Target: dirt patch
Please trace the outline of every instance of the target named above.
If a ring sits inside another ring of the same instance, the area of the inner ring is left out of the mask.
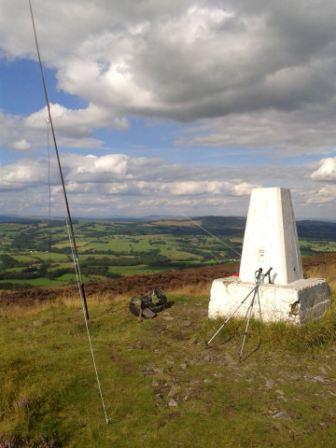
[[[88,295],[99,293],[103,295],[108,294],[112,296],[126,294],[130,296],[147,292],[156,287],[162,288],[165,291],[171,291],[192,285],[201,287],[209,284],[213,279],[228,276],[238,271],[239,267],[238,263],[231,263],[220,265],[188,269],[183,269],[176,271],[169,271],[147,275],[138,275],[123,277],[107,281],[93,282],[86,283],[86,291]],[[51,301],[61,297],[72,296],[78,291],[75,285],[62,287],[40,288],[39,287],[14,290],[0,290],[0,304],[5,305],[16,304],[29,306],[35,302]],[[336,253],[328,253],[319,255],[303,258],[303,264],[306,272],[313,270],[315,273],[317,267],[321,275],[330,264],[336,265]]]

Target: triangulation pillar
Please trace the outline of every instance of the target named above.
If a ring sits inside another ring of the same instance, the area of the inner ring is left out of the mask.
[[[255,271],[262,267],[264,273],[271,267],[271,284],[266,279],[259,289],[262,318],[266,321],[286,321],[296,323],[304,323],[311,318],[320,318],[330,304],[330,292],[327,282],[323,279],[314,278],[304,279],[300,252],[290,190],[281,188],[257,188],[252,191],[245,231],[239,277],[230,277],[213,280],[208,315],[211,319],[230,316],[244,298],[255,285]],[[245,317],[250,300],[247,300],[237,313],[237,317]],[[254,317],[259,318],[258,304],[254,305]]]

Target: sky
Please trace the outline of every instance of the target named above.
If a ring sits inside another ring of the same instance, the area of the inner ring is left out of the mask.
[[[73,215],[94,218],[161,216],[246,215],[251,188],[260,187],[283,187],[291,189],[296,217],[336,220],[336,11],[334,0],[224,0],[198,1],[176,0],[122,0],[32,0],[57,138],[71,207]],[[0,215],[41,216],[48,214],[48,193],[50,184],[52,216],[63,216],[64,207],[54,153],[50,142],[50,135],[27,0],[0,0]]]

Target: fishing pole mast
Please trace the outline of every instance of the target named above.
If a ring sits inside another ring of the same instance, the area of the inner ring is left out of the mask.
[[[78,252],[71,214],[68,200],[63,172],[53,123],[50,107],[50,105],[41,56],[38,41],[31,0],[28,0],[34,36],[41,76],[43,88],[53,142],[62,186],[66,212],[66,222],[72,255],[74,264],[77,283],[82,305],[85,324],[88,340],[89,347],[97,383],[102,407],[106,424],[110,423],[103,393],[97,366],[89,326],[89,315],[84,285],[81,274]]]
[[[28,0],[33,30],[36,49],[39,65],[45,100],[48,116],[57,162],[62,188],[66,212],[66,222],[71,250],[75,271],[77,284],[80,296],[84,314],[86,319],[89,320],[89,314],[85,290],[80,267],[78,251],[76,240],[70,208],[68,200],[63,171],[58,148],[52,116],[49,98],[46,83],[43,65],[38,42],[37,34],[31,0]]]

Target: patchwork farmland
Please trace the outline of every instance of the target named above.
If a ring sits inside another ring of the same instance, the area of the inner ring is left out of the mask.
[[[134,220],[93,222],[82,220],[76,221],[75,227],[84,281],[96,281],[138,274],[150,274],[170,270],[207,266],[238,261],[237,253],[241,251],[242,241],[245,222],[243,218],[227,217],[200,217],[193,220]],[[32,286],[56,286],[69,284],[75,281],[71,255],[66,228],[62,220],[47,221],[43,220],[12,220],[3,218],[0,224],[0,288],[5,289]],[[336,251],[336,224],[320,222],[298,222],[301,251],[303,256],[314,255]],[[205,233],[199,226],[204,227],[214,236]]]

